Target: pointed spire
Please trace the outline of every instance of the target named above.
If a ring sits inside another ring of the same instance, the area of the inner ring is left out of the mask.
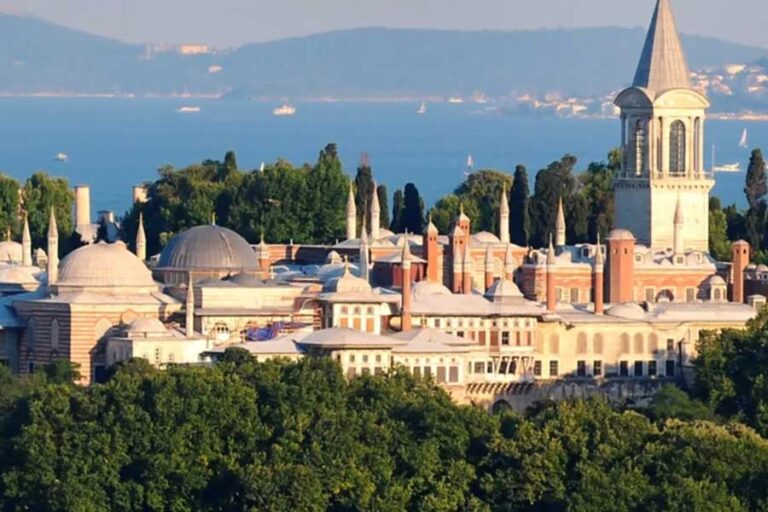
[[[146,236],[144,227],[143,216],[143,212],[140,212],[139,220],[136,238],[136,254],[139,259],[143,261],[147,260],[146,249]]]
[[[550,232],[549,239],[549,243],[547,255],[547,266],[554,266],[555,264],[556,255],[553,243],[553,238]]]
[[[380,223],[381,211],[378,193],[378,185],[374,180],[373,185],[373,191],[371,201],[370,217],[371,233],[371,237],[374,241],[380,239]]]
[[[674,216],[674,224],[676,225],[680,224],[681,226],[684,222],[684,217],[683,213],[682,202],[680,196],[678,195],[675,213]]]
[[[602,271],[602,267],[604,264],[604,257],[602,252],[601,241],[600,233],[598,231],[597,237],[596,248],[595,263],[596,267],[600,266]]]
[[[58,239],[58,228],[54,210],[52,206],[50,213],[48,231],[47,235],[49,239],[54,238]]]
[[[215,226],[217,221],[216,214],[215,210],[214,212],[211,213],[211,225]]]
[[[510,242],[510,215],[509,202],[507,194],[506,182],[504,182],[502,192],[500,199],[499,222],[499,238],[501,243],[506,244]]]
[[[187,292],[185,308],[185,322],[186,338],[194,338],[194,287],[191,274],[188,279]]]
[[[58,244],[59,240],[58,229],[54,209],[51,208],[48,231],[48,263],[47,267],[48,279],[48,284],[51,285],[55,284],[58,280],[59,260],[59,253]]]
[[[357,212],[352,181],[349,182],[349,192],[347,204],[347,218],[346,222],[347,234],[347,240],[352,240],[356,238],[357,228]]]
[[[427,227],[426,232],[430,234],[435,234],[439,233],[437,228],[433,222],[431,210],[428,216],[428,223]]]
[[[562,197],[561,196],[558,203],[558,207],[556,223],[556,237],[555,244],[557,247],[561,247],[565,246],[566,240],[566,228],[564,212],[563,203]]]
[[[670,0],[658,0],[650,25],[643,50],[632,86],[645,88],[658,92],[675,88],[691,88],[689,71],[670,4]]]
[[[361,231],[361,246],[367,246],[369,242],[369,240],[365,226],[366,226],[367,220],[366,216],[364,214],[363,219],[363,225]]]
[[[508,200],[506,182],[504,182],[502,192],[500,204],[500,209],[501,213],[509,214],[510,212],[509,204]]]
[[[410,250],[410,246],[408,236],[408,232],[407,229],[403,238],[402,261],[403,265],[407,265],[410,266],[413,258]]]
[[[24,216],[24,220],[22,240],[22,246],[23,250],[22,255],[22,265],[27,267],[32,266],[32,242],[27,212],[25,212]]]

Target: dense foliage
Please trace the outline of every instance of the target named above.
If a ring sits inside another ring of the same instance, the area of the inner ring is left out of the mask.
[[[279,362],[255,363],[243,352],[230,351],[217,367],[177,367],[158,372],[139,359],[119,366],[107,383],[85,388],[66,383],[72,372],[60,363],[29,379],[14,380],[0,370],[0,510],[307,510],[456,511],[673,511],[768,510],[768,442],[739,424],[722,426],[706,421],[654,420],[635,412],[616,411],[601,401],[543,404],[524,417],[503,413],[493,416],[480,409],[455,405],[443,391],[398,371],[387,377],[366,377],[346,381],[333,361],[314,358],[295,363]]]

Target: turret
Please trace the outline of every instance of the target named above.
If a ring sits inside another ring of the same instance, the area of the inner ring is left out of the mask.
[[[558,203],[558,207],[556,223],[556,232],[555,245],[558,249],[566,245],[566,226],[563,205],[562,196]]]
[[[374,242],[380,239],[380,222],[381,210],[378,195],[378,188],[375,181],[373,184],[373,192],[371,200],[370,218],[371,232],[371,238]]]
[[[346,222],[347,240],[352,240],[356,238],[357,228],[357,213],[352,183],[350,181],[348,199],[346,213],[347,218]]]
[[[510,212],[508,198],[507,194],[506,183],[504,183],[500,200],[499,227],[499,239],[502,244],[508,244],[510,241]]]
[[[438,252],[439,248],[438,239],[438,230],[432,221],[431,214],[424,235],[424,257],[427,263],[427,280],[434,283],[439,282],[439,261]]]
[[[472,294],[472,282],[473,262],[470,251],[469,244],[466,243],[463,258],[463,275],[462,292],[467,295]]]
[[[463,257],[464,253],[454,250],[452,253],[452,292],[455,294],[461,293],[463,286],[463,271],[464,267],[463,262]]]
[[[604,256],[603,258],[599,232],[597,238],[593,283],[594,311],[596,315],[602,315],[604,311]]]
[[[745,302],[745,281],[744,272],[750,261],[750,253],[751,249],[749,243],[743,240],[739,240],[732,244],[732,302],[741,304]]]
[[[27,267],[32,266],[32,242],[28,220],[28,216],[25,212],[24,218],[24,222],[22,240],[22,265]]]
[[[146,262],[147,256],[147,244],[146,237],[143,220],[143,213],[140,213],[138,226],[136,238],[136,254],[139,259]]]
[[[608,282],[606,287],[607,293],[607,302],[614,304],[632,302],[634,298],[634,262],[635,238],[628,230],[616,229],[611,232],[606,242],[607,262],[606,270]]]
[[[263,232],[262,232],[259,244],[257,248],[257,257],[259,262],[259,266],[262,271],[268,271],[270,267],[271,261],[270,251],[269,246],[265,241]]]
[[[55,284],[58,280],[59,260],[59,240],[58,229],[54,209],[51,208],[48,231],[48,266],[47,270],[48,278],[48,284],[51,285]]]
[[[412,256],[410,250],[408,236],[406,231],[403,247],[401,263],[402,277],[402,331],[409,331],[412,327]]]
[[[369,267],[369,241],[366,229],[366,220],[364,216],[359,250],[359,257],[360,277],[366,281],[370,282]]]
[[[556,293],[556,280],[555,275],[556,255],[552,240],[552,236],[550,234],[546,266],[546,308],[548,312],[555,312],[557,304]]]

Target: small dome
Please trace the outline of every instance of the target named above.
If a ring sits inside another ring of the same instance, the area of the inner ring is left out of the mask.
[[[142,261],[127,249],[126,245],[122,241],[110,244],[101,242],[82,247],[69,254],[62,262],[58,280],[56,284],[58,288],[70,287],[81,288],[137,288],[156,289],[157,285],[153,280],[150,272]]]
[[[428,281],[421,281],[413,285],[412,290],[413,296],[416,298],[421,298],[435,296],[452,295],[452,292],[445,286],[439,283]]]
[[[244,272],[241,272],[228,279],[229,282],[245,287],[257,287],[264,286],[264,281],[260,278],[252,274]]]
[[[20,263],[23,259],[23,248],[21,243],[7,240],[0,242],[0,262],[7,262]]]
[[[760,273],[764,273],[768,272],[768,266],[765,265],[765,264],[761,264],[757,266],[756,271],[756,272]]]
[[[124,330],[124,336],[128,338],[150,338],[168,337],[171,333],[165,325],[156,318],[138,318],[129,324]]]
[[[339,277],[332,278],[323,285],[323,292],[328,293],[370,293],[372,289],[371,285],[364,279],[355,276],[350,272],[348,267],[345,267],[344,273]]]
[[[645,310],[637,304],[633,303],[625,303],[621,304],[618,304],[611,307],[606,311],[606,314],[613,317],[635,320],[643,320],[646,316]]]
[[[162,268],[229,271],[251,270],[259,270],[260,266],[256,255],[252,248],[245,239],[235,232],[229,229],[214,225],[203,225],[194,227],[182,232],[171,239],[161,253],[157,267]]]
[[[28,267],[11,266],[0,269],[0,284],[9,284],[30,285],[39,284],[39,282],[30,271]]]
[[[500,279],[495,281],[489,289],[485,292],[485,297],[493,302],[501,302],[524,298],[518,286],[514,282],[507,279]]]
[[[712,275],[706,280],[706,284],[710,286],[727,286],[726,282],[721,276],[717,275]]]
[[[634,241],[635,238],[630,231],[623,229],[614,229],[609,233],[608,240],[619,240]]]
[[[393,236],[394,234],[393,232],[387,229],[380,229],[379,234],[380,238],[387,238]]]
[[[483,232],[479,232],[471,236],[471,241],[476,244],[501,244],[500,239],[495,235],[489,232],[484,231]]]

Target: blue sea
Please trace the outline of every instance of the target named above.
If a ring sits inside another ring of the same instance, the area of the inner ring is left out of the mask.
[[[22,180],[38,169],[68,178],[71,184],[90,184],[94,211],[108,208],[120,215],[130,206],[132,185],[157,177],[157,169],[166,164],[181,167],[207,159],[222,159],[227,150],[235,150],[241,168],[258,168],[261,162],[284,158],[296,164],[315,161],[318,151],[328,142],[336,142],[348,173],[353,174],[361,153],[368,153],[377,180],[393,190],[413,180],[429,205],[463,181],[468,153],[473,156],[475,167],[513,171],[516,164],[527,165],[533,185],[533,173],[568,152],[578,157],[582,169],[591,161],[604,160],[608,151],[619,143],[619,121],[519,117],[490,113],[477,104],[430,104],[426,115],[417,115],[418,104],[392,102],[298,103],[295,117],[274,117],[271,112],[275,104],[210,100],[81,98],[1,98],[0,103],[0,170]],[[768,122],[712,121],[707,123],[707,148],[716,143],[718,164],[740,162],[746,170],[750,152],[737,147],[742,130],[748,127],[753,148],[768,141]],[[715,193],[726,203],[743,203],[743,173],[719,174]],[[187,104],[202,108],[197,114],[179,114],[176,109]],[[58,151],[70,155],[67,164],[53,161]]]

